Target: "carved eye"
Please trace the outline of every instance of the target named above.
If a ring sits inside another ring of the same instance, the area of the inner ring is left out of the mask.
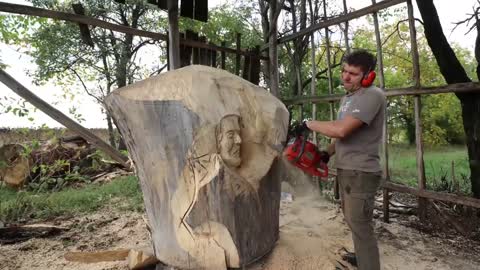
[[[234,135],[234,132],[233,131],[229,131],[227,132],[227,136],[229,139],[233,139]]]

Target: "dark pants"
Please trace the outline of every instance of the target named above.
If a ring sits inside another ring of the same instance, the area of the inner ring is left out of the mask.
[[[337,169],[337,177],[339,185],[342,203],[342,207],[345,219],[352,232],[353,243],[359,270],[380,270],[380,265],[378,245],[375,236],[372,222],[374,205],[375,195],[380,183],[381,173],[370,173],[353,170],[347,170]]]

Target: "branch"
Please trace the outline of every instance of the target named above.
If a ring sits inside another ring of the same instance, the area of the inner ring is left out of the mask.
[[[86,93],[90,96],[97,100],[97,102],[102,103],[103,103],[102,100],[90,92],[84,82],[80,75],[79,75],[75,69],[71,68],[68,69],[71,70],[79,80],[81,83]]]

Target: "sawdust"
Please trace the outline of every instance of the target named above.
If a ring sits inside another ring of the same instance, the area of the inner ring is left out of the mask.
[[[69,231],[57,237],[46,239],[31,239],[25,242],[12,245],[0,245],[0,269],[14,269],[53,270],[68,269],[85,270],[128,269],[126,261],[88,264],[67,262],[62,256],[68,251],[95,251],[142,247],[149,244],[149,236],[141,213],[129,212],[121,212],[105,209],[95,214],[66,220],[56,220],[54,225],[70,227]],[[352,250],[351,236],[338,207],[320,196],[318,190],[313,185],[299,192],[287,186],[283,189],[293,193],[293,201],[282,201],[280,217],[280,237],[273,251],[246,269],[257,270],[317,269],[333,270],[342,248]],[[382,268],[386,270],[409,270],[413,269],[426,270],[434,269],[443,270],[455,269],[460,270],[480,269],[480,262],[475,250],[460,249],[444,239],[423,234],[418,231],[396,223],[387,224],[375,219],[375,229],[379,238]],[[347,269],[356,269],[347,265]]]

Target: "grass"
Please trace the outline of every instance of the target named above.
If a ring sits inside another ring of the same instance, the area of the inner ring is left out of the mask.
[[[54,192],[30,192],[22,191],[18,192],[5,187],[0,187],[0,220],[8,223],[31,219],[47,219],[60,216],[71,216],[83,213],[90,213],[106,206],[111,206],[122,210],[143,211],[143,197],[136,177],[123,177],[105,184],[91,184],[81,188],[69,188]],[[455,177],[460,183],[460,191],[465,194],[470,194],[471,190],[469,178],[470,174],[466,149],[460,146],[425,148],[424,160],[427,183],[427,188],[432,190],[453,192],[451,170],[453,160],[455,164]],[[417,176],[415,146],[408,146],[394,145],[389,147],[389,164],[392,180],[414,187],[417,187]]]
[[[454,163],[454,175],[457,182],[459,182],[461,192],[467,194],[471,194],[470,179],[470,171],[468,162],[467,149],[463,146],[443,146],[445,147],[424,148],[424,158],[425,174],[427,182],[427,188],[440,191],[455,191],[453,186],[452,175],[452,160]],[[389,146],[389,160],[390,176],[393,181],[398,182],[412,186],[418,186],[417,178],[416,155],[415,146],[406,146],[397,145],[393,146]]]
[[[5,187],[0,187],[0,219],[4,222],[13,222],[21,220],[37,218],[42,219],[46,219],[59,216],[75,215],[81,213],[89,213],[108,205],[121,209],[128,210],[139,211],[143,210],[143,199],[136,177],[123,177],[102,185],[100,184],[92,184],[79,189],[68,188],[57,192],[45,192],[39,193],[22,191],[18,192]]]

